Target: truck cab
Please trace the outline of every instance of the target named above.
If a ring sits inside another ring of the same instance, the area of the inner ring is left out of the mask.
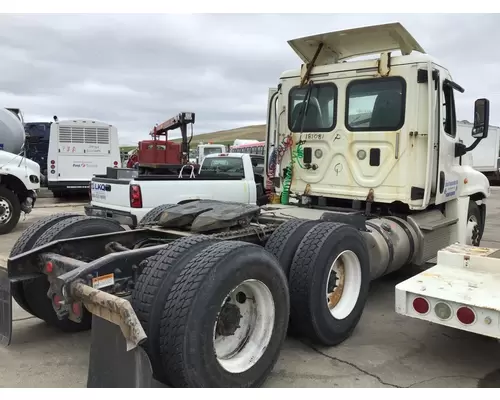
[[[303,62],[301,69],[286,71],[280,76],[278,88],[270,90],[268,114],[267,176],[285,204],[292,197],[302,206],[319,207],[330,206],[388,215],[411,215],[423,219],[417,223],[435,233],[430,236],[441,239],[430,241],[424,247],[424,254],[433,254],[450,241],[473,242],[472,231],[481,234],[484,227],[485,209],[484,201],[490,193],[489,182],[483,174],[462,163],[461,158],[471,149],[458,142],[455,100],[464,91],[444,65],[429,55],[401,24],[395,23],[310,36],[287,42]],[[488,100],[481,99],[476,102],[476,121],[471,135],[478,141],[487,136]],[[470,225],[456,223],[457,219],[468,220],[469,201],[475,202],[479,210]]]

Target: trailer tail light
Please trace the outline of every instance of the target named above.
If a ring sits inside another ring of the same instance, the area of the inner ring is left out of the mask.
[[[62,298],[56,294],[56,295],[53,296],[53,303],[56,310],[59,310],[61,307]]]
[[[48,261],[45,266],[46,268],[46,272],[48,273],[52,273],[53,271],[53,263],[50,261]]]
[[[435,305],[434,310],[435,313],[438,318],[442,320],[448,320],[452,315],[452,311],[451,307],[447,304],[442,302],[440,302]]]
[[[466,306],[461,306],[457,311],[457,317],[460,322],[465,325],[469,325],[475,322],[476,318],[474,311],[470,308]]]
[[[131,185],[130,188],[130,204],[132,208],[142,208],[142,199],[141,190],[139,185]]]
[[[116,161],[114,161],[113,165],[114,163],[114,167],[117,167],[118,166],[118,162]]]
[[[418,297],[413,300],[413,307],[416,312],[420,314],[427,314],[429,311],[430,307],[429,302],[425,299],[421,297]]]
[[[81,315],[82,310],[81,309],[81,305],[78,303],[73,303],[72,306],[72,311],[75,316],[80,317]]]

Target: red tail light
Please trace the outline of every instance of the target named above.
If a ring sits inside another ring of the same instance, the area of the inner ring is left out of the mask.
[[[430,306],[427,300],[423,298],[419,297],[418,297],[414,299],[413,303],[413,307],[416,312],[420,314],[425,314],[429,312]]]
[[[460,322],[465,325],[469,325],[475,322],[476,318],[476,316],[474,312],[471,308],[464,306],[460,307],[457,311],[457,317]]]
[[[117,167],[118,166],[118,162],[116,161],[114,161],[113,165],[114,163],[114,167]]]
[[[130,188],[130,204],[132,208],[142,208],[142,199],[141,190],[139,185],[131,185]]]

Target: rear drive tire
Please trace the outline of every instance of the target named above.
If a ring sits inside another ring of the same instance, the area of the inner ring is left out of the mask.
[[[276,258],[260,246],[238,241],[224,241],[209,246],[196,255],[182,270],[166,302],[161,322],[160,352],[165,373],[174,387],[258,387],[264,382],[277,361],[281,347],[285,339],[289,316],[289,296],[286,277]]]
[[[17,225],[20,218],[21,212],[21,205],[18,196],[12,191],[8,188],[0,184],[0,235],[7,234],[11,232]]]
[[[320,222],[316,220],[294,219],[283,223],[273,232],[267,241],[265,249],[275,256],[278,260],[288,278],[291,265],[298,246],[304,237],[311,228]]]
[[[42,234],[51,227],[62,220],[79,215],[75,213],[59,213],[40,219],[26,229],[22,233],[15,243],[11,250],[9,257],[13,257],[30,250],[33,248],[35,243]],[[37,317],[39,317],[33,313],[33,311],[26,301],[24,290],[23,281],[19,282],[16,282],[11,285],[11,292],[12,296],[19,306],[29,313]],[[43,276],[41,279],[45,279]]]
[[[291,323],[295,332],[318,344],[329,346],[338,345],[350,336],[360,320],[368,295],[370,280],[369,252],[362,234],[355,228],[349,225],[338,223],[324,222],[316,225],[307,233],[299,245],[292,263],[289,280],[291,308]]]
[[[24,288],[26,300],[33,313],[48,324],[57,328],[65,332],[77,332],[91,329],[92,315],[84,306],[82,310],[82,319],[80,323],[73,322],[67,318],[60,320],[53,309],[52,302],[47,295],[50,285],[46,277],[24,282]],[[82,216],[68,218],[61,221],[54,225],[42,234],[35,243],[34,247],[38,247],[56,240],[86,236],[91,235],[124,231],[124,229],[116,221],[101,218]],[[94,249],[92,255],[94,259],[105,254],[99,254],[98,250]],[[76,259],[82,259],[78,255],[74,255]]]
[[[480,246],[480,243],[484,229],[482,221],[481,211],[479,207],[475,201],[471,200],[469,202],[467,222],[467,237],[466,244],[474,246]]]
[[[196,235],[175,240],[165,249],[148,258],[141,263],[143,268],[132,293],[131,303],[143,327],[148,338],[144,347],[149,356],[152,366],[154,378],[169,386],[168,377],[163,374],[162,363],[159,353],[160,349],[160,323],[165,303],[175,281],[185,266],[198,252],[221,240],[202,235]]]
[[[150,225],[155,225],[159,220],[162,213],[166,210],[177,205],[173,204],[165,204],[156,207],[147,212],[138,224],[139,227],[142,227]]]

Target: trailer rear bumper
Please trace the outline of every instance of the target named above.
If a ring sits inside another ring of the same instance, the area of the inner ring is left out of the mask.
[[[461,245],[452,245],[438,252],[437,265],[398,284],[395,289],[395,307],[398,314],[461,330],[494,338],[500,339],[500,250]]]
[[[0,267],[0,346],[7,346],[10,344],[12,335],[12,307],[11,286],[11,282],[9,278],[7,269]]]

